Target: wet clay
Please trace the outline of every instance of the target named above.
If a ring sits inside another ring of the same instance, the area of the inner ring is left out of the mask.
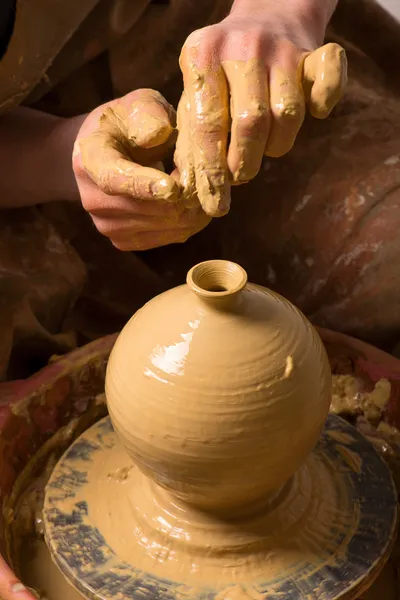
[[[313,327],[292,304],[263,287],[248,284],[246,272],[236,263],[216,260],[198,264],[187,274],[187,284],[158,296],[138,311],[121,332],[108,361],[105,391],[110,415],[94,425],[73,442],[56,465],[46,486],[43,514],[27,512],[27,521],[35,521],[37,533],[44,534],[54,560],[79,589],[92,589],[94,597],[116,598],[115,581],[125,578],[117,598],[127,600],[140,577],[141,585],[189,586],[192,594],[209,586],[219,592],[223,586],[236,587],[262,581],[269,592],[281,593],[290,582],[304,580],[309,589],[356,591],[368,588],[392,551],[397,523],[397,495],[388,470],[361,435],[339,418],[328,414],[332,395],[330,366],[322,342]],[[377,386],[364,410],[382,399]],[[367,494],[366,479],[372,484]]]
[[[178,187],[173,178],[156,168],[152,168],[152,164],[157,163],[163,154],[163,150],[175,141],[172,124],[175,119],[173,108],[167,103],[159,93],[152,90],[142,90],[143,96],[129,102],[127,97],[120,99],[120,103],[100,109],[97,129],[88,135],[85,134],[85,122],[82,128],[74,147],[74,159],[80,156],[83,167],[94,182],[106,193],[129,194],[142,199],[149,198],[166,202],[176,202],[179,197]]]
[[[176,498],[193,506],[226,515],[240,513],[249,505],[279,490],[298,469],[317,442],[329,410],[331,379],[329,363],[320,338],[302,314],[283,298],[264,288],[248,284],[246,274],[238,265],[225,261],[208,261],[197,266],[188,273],[188,285],[175,288],[153,299],[138,312],[123,329],[112,351],[108,365],[106,381],[107,404],[113,424],[126,450],[140,470]],[[251,464],[252,476],[247,476]]]
[[[260,57],[247,60],[224,60],[219,67],[200,66],[197,47],[183,49],[180,62],[184,77],[184,98],[178,109],[178,141],[175,154],[175,162],[180,172],[185,197],[192,198],[196,190],[204,211],[212,217],[221,216],[228,212],[230,204],[230,184],[248,181],[256,176],[260,168],[263,155],[279,157],[287,153],[292,147],[304,119],[306,101],[312,115],[318,118],[326,118],[342,96],[347,82],[347,64],[345,52],[339,45],[330,43],[303,57],[294,72],[284,72],[279,65],[271,64],[269,71]],[[229,129],[231,134],[228,147],[228,137]]]
[[[334,375],[332,378],[332,398],[331,411],[337,414],[345,414],[350,415],[362,412],[366,419],[373,424],[377,425],[381,420],[383,412],[390,398],[391,388],[390,382],[386,379],[382,379],[377,382],[372,391],[366,391],[361,389],[360,385],[355,378],[349,375]]]
[[[229,86],[231,96],[230,103],[231,127],[231,135],[227,159],[229,169],[234,182],[245,182],[254,178],[259,171],[264,153],[269,127],[268,74],[264,64],[258,58],[247,61],[223,61],[223,66]]]
[[[19,501],[19,506],[31,507],[28,512],[35,515],[35,519],[21,519],[21,513],[17,511],[18,525],[23,521],[28,525],[23,527],[25,555],[18,561],[21,567],[20,574],[24,583],[39,592],[47,600],[81,600],[83,597],[71,587],[51,559],[49,551],[40,534],[42,519],[43,486],[47,483],[47,479],[54,466],[54,460],[50,459],[43,475],[37,480],[32,483]],[[369,590],[362,596],[362,600],[396,600],[396,578],[393,564],[389,563]],[[118,482],[118,488],[126,495],[126,489],[130,485],[129,478],[136,478],[138,473],[132,473],[132,464],[124,459],[120,465],[103,469],[106,476],[106,489],[110,487],[112,478]],[[247,597],[258,600],[258,595],[254,588],[237,584],[224,591],[224,597],[220,600],[242,600]],[[347,390],[361,389],[358,382],[353,376],[346,376],[348,380]],[[335,433],[334,437],[338,443],[347,444],[352,442],[346,434]],[[332,394],[337,393],[337,378],[342,376],[333,376],[332,387]],[[350,400],[353,407],[359,409],[356,405],[353,393]],[[399,440],[400,433],[391,429],[390,433],[391,437],[396,434]],[[32,495],[31,489],[37,490],[38,494]],[[14,535],[22,535],[20,527],[18,533],[15,531]],[[58,446],[57,441],[51,446]],[[386,449],[384,453],[387,457],[388,453]]]
[[[230,203],[230,186],[228,178],[227,159],[227,144],[230,121],[228,87],[224,71],[221,66],[217,69],[200,69],[192,61],[184,71],[185,100],[180,106],[180,111],[184,114],[178,119],[183,127],[188,126],[188,132],[183,129],[182,137],[177,147],[177,154],[175,161],[183,171],[184,175],[183,182],[185,194],[191,196],[192,191],[187,189],[188,183],[194,179],[199,200],[204,211],[211,217],[223,216],[229,211]],[[193,164],[194,174],[187,174]]]
[[[81,514],[82,525],[95,526],[120,560],[134,565],[139,571],[150,572],[157,576],[196,585],[206,581],[210,584],[259,580],[272,582],[293,571],[301,564],[322,564],[334,553],[345,554],[349,542],[359,524],[359,508],[352,505],[344,480],[336,481],[333,465],[317,450],[297,472],[289,483],[268,499],[248,507],[246,515],[240,518],[220,520],[211,514],[194,509],[179,501],[146,477],[134,466],[111,428],[104,434],[105,428],[101,423],[86,432],[80,439],[80,448],[100,446],[90,457],[90,470],[87,475],[87,482],[76,490],[58,482],[66,482],[71,464],[59,464],[51,479],[45,502],[45,515],[54,507],[63,515],[71,515],[82,502],[86,502],[90,508],[89,514]],[[74,460],[72,468],[83,472],[87,467],[87,455],[82,452],[82,460]],[[117,476],[122,470],[124,477]]]
[[[303,85],[310,113],[316,118],[323,119],[327,117],[342,97],[347,84],[347,60],[345,50],[337,44],[333,43],[329,43],[313,52],[306,57],[304,61],[303,74]]]
[[[302,60],[298,66],[297,70],[292,73],[283,72],[280,68],[275,67],[271,70],[270,79],[270,97],[271,125],[265,152],[266,156],[278,158],[290,151],[294,144],[297,135],[303,123],[305,115],[305,102],[302,87],[301,75],[302,71]]]
[[[183,189],[184,202],[186,207],[191,207],[197,205],[199,201],[196,191],[196,181],[194,159],[191,147],[191,139],[189,119],[190,109],[190,104],[186,92],[183,92],[178,106],[177,115],[177,128],[179,132],[176,143],[176,147],[174,155],[174,161],[177,167],[178,172],[174,171]]]
[[[113,580],[124,574],[124,583],[119,592],[120,600],[127,600],[138,576],[142,586],[188,586],[191,594],[201,595],[208,586],[218,592],[226,585],[262,583],[269,593],[281,594],[294,581],[303,581],[301,590],[357,592],[369,586],[391,553],[397,519],[397,496],[389,472],[365,440],[336,416],[327,420],[331,398],[331,374],[326,352],[314,328],[292,304],[269,290],[248,283],[245,271],[233,262],[217,260],[198,264],[187,274],[187,283],[155,298],[138,311],[122,331],[109,358],[105,389],[110,417],[98,423],[76,440],[58,463],[47,485],[43,510],[46,540],[55,561],[80,589],[92,589],[95,596],[114,599]],[[344,433],[345,442],[329,437],[331,431]],[[365,479],[368,475],[374,494],[366,493]],[[385,519],[379,522],[381,506],[385,506]]]

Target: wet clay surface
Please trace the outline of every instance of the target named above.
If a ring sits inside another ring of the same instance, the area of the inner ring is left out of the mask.
[[[105,388],[109,413],[114,427],[128,454],[143,473],[178,499],[198,508],[227,516],[237,515],[281,488],[301,466],[320,436],[330,405],[331,372],[325,350],[318,335],[301,313],[289,302],[265,288],[248,283],[246,274],[240,266],[229,261],[215,260],[201,263],[188,272],[187,285],[179,286],[151,300],[125,326],[114,345],[108,364]],[[249,463],[252,467],[251,477],[248,471]]]
[[[124,568],[127,581],[130,576],[144,580],[172,581],[171,586],[184,585],[197,595],[208,589],[219,592],[232,585],[246,585],[270,594],[271,599],[279,598],[284,587],[291,598],[320,587],[321,597],[331,598],[332,588],[339,595],[345,589],[357,588],[360,576],[367,581],[372,571],[380,565],[393,534],[395,502],[388,472],[363,439],[358,439],[355,430],[332,415],[316,448],[296,474],[278,493],[255,506],[247,507],[248,514],[233,519],[214,516],[179,502],[142,475],[131,463],[108,419],[101,421],[85,433],[70,447],[53,472],[45,494],[44,515],[46,538],[57,561],[72,580],[95,590],[99,597],[114,598],[111,585],[97,583],[106,568],[112,578]],[[380,487],[378,495],[373,492],[362,496],[367,477],[373,491]],[[125,581],[120,591],[122,600],[130,598]],[[331,572],[332,563],[339,573],[340,578]],[[371,506],[381,506],[377,512]],[[385,518],[377,513],[385,511]],[[363,463],[367,455],[368,465]]]
[[[230,207],[230,183],[246,182],[254,178],[260,169],[263,155],[276,158],[284,155],[292,148],[308,107],[312,115],[320,119],[326,118],[343,94],[347,79],[347,62],[344,49],[332,42],[301,58],[297,69],[284,72],[274,66],[269,76],[262,61],[255,58],[248,60],[223,60],[219,66],[212,66],[200,59],[199,47],[187,43],[182,50],[180,62],[185,84],[185,91],[178,110],[178,142],[175,154],[175,162],[178,167],[185,195],[191,202],[195,191],[205,212],[212,217],[226,215]],[[276,120],[282,120],[282,125],[269,128],[267,116],[271,110]],[[257,134],[252,130],[251,121],[255,117],[259,117]]]
[[[43,487],[54,466],[54,459],[50,459],[47,468],[41,478],[31,484],[20,499],[16,508],[16,520],[17,526],[14,525],[14,535],[24,535],[26,552],[19,559],[20,573],[25,584],[37,590],[48,600],[79,600],[83,597],[66,584],[64,577],[50,560],[50,556],[42,538],[42,522],[41,507],[43,499]],[[371,589],[362,596],[363,600],[396,600],[396,585],[394,565],[390,562]],[[126,486],[132,474],[130,468],[126,469],[120,467],[109,469],[110,480],[117,481],[119,486]],[[354,410],[358,408],[357,401],[360,397],[360,391],[356,380],[350,381],[350,377],[346,382],[349,398],[349,404]],[[333,376],[333,397],[343,396],[344,381],[341,377]],[[397,441],[400,437],[397,431],[391,430],[391,439],[397,434]],[[381,449],[385,448],[383,439],[376,434],[376,438],[381,440]],[[31,507],[28,513],[30,517],[26,519],[27,507]],[[332,407],[334,411],[338,413],[338,405]],[[371,427],[371,435],[375,428]],[[396,557],[397,548],[393,552]],[[381,400],[377,403],[382,405]],[[347,410],[347,415],[351,411]]]

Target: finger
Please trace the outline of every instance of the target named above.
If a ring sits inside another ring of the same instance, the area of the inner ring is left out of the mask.
[[[184,47],[181,56],[180,62],[184,80],[184,86],[189,100],[189,123],[197,192],[200,203],[206,213],[211,216],[221,216],[229,212],[230,202],[230,189],[227,166],[227,159],[226,155],[229,123],[228,88],[226,79],[222,67],[212,65],[215,47],[204,44],[200,47],[205,55],[200,55],[199,46]]]
[[[176,124],[176,114],[173,108],[159,92],[151,89],[141,89],[134,92],[128,96],[129,100],[127,123],[128,137],[131,140],[137,145],[143,148],[152,148],[167,143],[171,135]]]
[[[302,88],[300,82],[301,71],[293,58],[285,64],[273,65],[270,71],[270,91],[271,125],[265,153],[271,157],[279,157],[284,155],[292,148],[298,132],[304,120],[305,112],[305,103]]]
[[[326,118],[342,97],[347,83],[347,60],[345,50],[337,44],[330,43],[313,52],[305,58],[303,68],[303,86],[309,110],[312,116],[321,119]]]
[[[187,94],[183,92],[178,106],[177,115],[177,123],[178,135],[174,157],[174,161],[179,173],[179,181],[182,188],[182,199],[185,206],[189,207],[198,203],[196,188],[196,182],[193,155],[190,140],[189,109],[189,104]]]
[[[132,199],[130,196],[111,196],[104,193],[94,184],[90,178],[86,176],[79,179],[79,188],[81,196],[86,199],[84,202],[86,210],[93,216],[109,219],[120,218],[128,218],[138,216],[155,216],[161,219],[168,219],[176,216],[177,212],[184,212],[184,206],[180,206],[181,202],[175,203],[168,203],[157,201]]]
[[[155,215],[138,214],[130,217],[113,215],[109,216],[105,215],[97,216],[91,213],[92,219],[99,232],[112,239],[117,238],[131,238],[134,234],[147,231],[160,231],[181,230],[186,229],[193,230],[203,226],[201,225],[209,221],[201,218],[191,218],[182,211],[178,212],[172,215]]]
[[[139,215],[129,218],[116,218],[115,215],[111,218],[103,217],[98,217],[91,214],[92,219],[98,231],[103,235],[113,240],[124,240],[131,239],[140,233],[151,231],[158,231],[158,232],[184,229],[185,227],[175,223],[174,219],[165,219],[161,222],[155,217],[152,219],[145,215]]]
[[[173,203],[179,200],[179,189],[177,183],[168,175],[155,169],[144,167],[127,159],[124,154],[125,150],[123,140],[114,132],[99,130],[86,137],[80,139],[74,152],[74,171],[81,174],[86,173],[102,192],[109,195],[128,195],[141,200],[155,200]],[[91,210],[86,205],[86,210]]]
[[[254,178],[260,169],[266,145],[269,129],[270,115],[268,93],[268,84],[267,71],[264,65],[257,59],[246,61],[224,61],[223,66],[228,81],[231,98],[230,112],[232,121],[231,130],[231,136],[227,159],[228,167],[235,182],[245,182]]]
[[[151,249],[176,243],[183,243],[204,228],[209,223],[203,221],[201,224],[191,228],[163,230],[148,231],[138,232],[130,236],[119,236],[110,239],[114,246],[123,251],[142,251]]]

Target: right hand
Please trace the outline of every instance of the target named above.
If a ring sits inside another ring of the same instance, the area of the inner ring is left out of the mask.
[[[197,199],[188,205],[183,203],[180,186],[174,177],[165,173],[161,162],[174,141],[175,111],[158,92],[142,88],[97,108],[85,120],[76,139],[73,156],[73,167],[84,209],[89,213],[97,229],[111,240],[114,246],[121,250],[144,250],[173,243],[183,242],[206,226],[211,220],[203,211]]]

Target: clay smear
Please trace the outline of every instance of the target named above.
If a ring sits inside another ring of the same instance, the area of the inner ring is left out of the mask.
[[[225,74],[221,66],[217,71],[210,68],[202,70],[191,61],[184,73],[186,100],[179,110],[184,112],[179,121],[189,128],[189,133],[184,131],[178,146],[178,156],[176,160],[185,174],[193,164],[196,189],[201,206],[208,215],[213,217],[225,215],[229,210],[230,204],[230,187],[228,176],[226,152],[229,128],[230,124],[228,90]],[[182,167],[183,162],[187,162],[187,167]],[[189,178],[186,174],[184,181]]]
[[[36,590],[41,597],[47,600],[83,600],[81,596],[68,584],[64,577],[52,561],[48,549],[34,524],[42,522],[41,513],[42,506],[40,500],[43,496],[43,487],[47,480],[47,473],[53,468],[53,461],[50,457],[48,468],[44,468],[44,476],[30,483],[28,490],[19,500],[19,506],[27,507],[28,513],[36,516],[27,520],[18,512],[15,535],[21,535],[21,524],[23,524],[24,538],[24,556],[19,557],[22,579],[25,584]],[[121,449],[117,447],[113,452],[114,458],[108,457],[108,464],[103,466],[103,477],[106,481],[104,489],[108,496],[105,504],[111,501],[109,490],[113,481],[118,482],[117,493],[127,498],[127,490],[138,477],[138,473]],[[393,564],[389,563],[369,590],[363,594],[362,600],[396,600],[396,577]],[[352,376],[333,376],[332,394],[341,397],[340,405],[356,408],[357,393],[359,400],[360,387]],[[231,583],[230,587],[224,589],[220,600],[260,600],[259,595],[250,583]],[[330,436],[337,442],[344,445],[352,443],[353,438],[342,433],[331,431]],[[185,543],[182,528],[178,533],[178,548],[180,542]],[[160,522],[155,521],[161,535],[168,534],[168,530],[163,532]],[[144,525],[142,529],[154,528],[154,520]],[[135,503],[127,508],[131,517],[135,507]],[[31,490],[37,490],[37,494],[32,495]],[[346,401],[344,397],[346,393],[350,394]],[[59,433],[55,434],[55,440],[59,438]],[[32,530],[24,527],[26,523]],[[377,388],[385,387],[384,383]],[[120,452],[121,459],[117,456]],[[149,506],[154,506],[154,501]],[[102,490],[100,496],[104,495]]]
[[[359,523],[358,507],[352,506],[344,479],[335,479],[334,468],[319,452],[314,453],[288,484],[268,500],[253,506],[248,514],[240,519],[222,520],[189,507],[155,485],[136,468],[129,469],[130,459],[118,441],[115,433],[111,432],[102,439],[103,448],[92,455],[87,483],[81,487],[73,498],[64,496],[61,489],[58,495],[53,486],[51,493],[53,499],[59,495],[57,505],[64,514],[71,514],[77,502],[86,501],[90,507],[88,516],[83,516],[84,524],[96,527],[118,558],[145,572],[196,586],[239,582],[260,579],[273,582],[309,563],[317,565],[329,560],[332,554],[345,554],[348,543]],[[82,436],[88,444],[99,444],[98,430],[94,427]],[[89,464],[85,461],[75,461],[73,467],[84,471]],[[115,476],[123,471],[124,477]]]
[[[305,58],[303,72],[303,83],[310,113],[316,118],[323,119],[327,117],[342,97],[347,84],[347,60],[345,50],[337,44],[333,43],[329,43],[313,52]]]
[[[148,166],[157,163],[165,148],[174,140],[172,124],[175,118],[174,111],[157,91],[143,90],[141,95],[128,104],[126,97],[122,99],[116,104],[99,109],[98,128],[86,136],[85,131],[85,122],[75,145],[74,153],[75,161],[80,154],[83,168],[104,193],[130,195],[143,199],[156,199],[168,202],[177,202],[179,195],[179,190],[173,178],[157,169]]]
[[[231,97],[230,106],[231,122],[231,136],[228,154],[228,167],[235,181],[245,182],[254,178],[259,171],[264,153],[270,125],[268,82],[268,75],[264,64],[258,58],[247,61],[223,61],[223,67],[228,81]]]
[[[230,205],[230,184],[248,182],[258,174],[263,156],[280,157],[290,151],[304,120],[306,103],[313,116],[321,119],[327,117],[343,95],[347,80],[347,62],[345,52],[339,45],[330,43],[307,55],[301,57],[297,68],[285,71],[280,65],[272,64],[269,69],[260,59],[222,61],[220,66],[199,66],[198,49],[182,49],[181,65],[184,77],[185,91],[178,110],[178,127],[179,133],[175,156],[175,162],[180,172],[184,195],[190,200],[196,193],[205,212],[212,217],[222,216],[228,212]],[[228,148],[228,133],[231,135]]]

